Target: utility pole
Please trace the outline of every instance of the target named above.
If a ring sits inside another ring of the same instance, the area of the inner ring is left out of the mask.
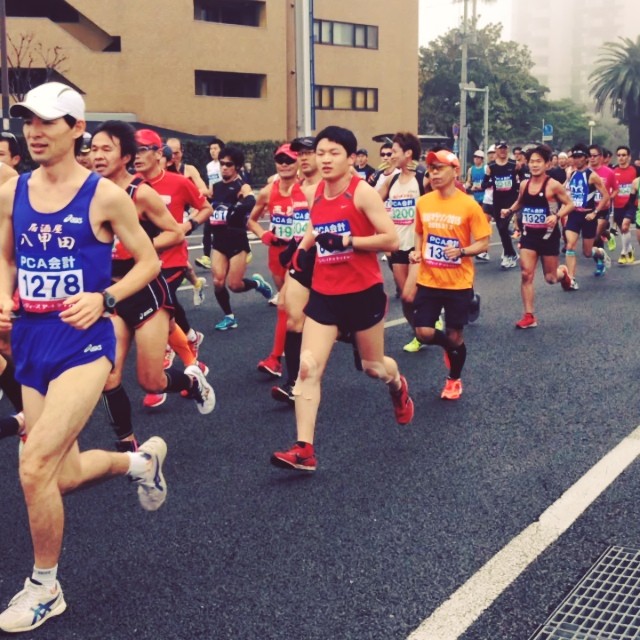
[[[8,131],[10,126],[9,113],[9,81],[7,55],[6,17],[6,5],[5,0],[0,0],[0,47],[1,69],[0,80],[2,87],[2,126],[3,130]]]
[[[461,165],[461,176],[466,175],[467,141],[466,100],[467,75],[468,53],[467,23],[468,21],[468,0],[464,0],[464,12],[462,34],[462,53],[461,70],[460,93],[460,134],[459,157]]]

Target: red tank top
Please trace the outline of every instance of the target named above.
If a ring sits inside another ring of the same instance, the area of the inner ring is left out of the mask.
[[[280,191],[279,180],[274,180],[269,196],[268,211],[270,216],[271,230],[277,237],[288,241],[293,238],[300,239],[304,234],[309,218],[309,209],[306,197],[298,183],[294,183],[289,195],[283,195]]]
[[[312,282],[312,289],[324,295],[339,295],[363,291],[383,281],[376,252],[354,251],[351,246],[340,252],[327,252],[317,245],[317,253]],[[353,176],[346,190],[336,198],[328,199],[324,196],[325,182],[321,181],[317,187],[311,212],[311,223],[316,234],[330,232],[342,235],[363,236],[375,235],[375,229],[364,213],[357,209],[354,202],[354,193],[361,180],[358,176]]]

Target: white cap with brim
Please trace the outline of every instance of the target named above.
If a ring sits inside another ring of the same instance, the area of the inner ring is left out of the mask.
[[[49,82],[34,88],[27,93],[24,100],[11,106],[9,114],[13,117],[27,117],[34,115],[44,120],[50,121],[68,115],[77,120],[85,120],[85,104],[81,95],[75,90],[67,85],[57,82]]]

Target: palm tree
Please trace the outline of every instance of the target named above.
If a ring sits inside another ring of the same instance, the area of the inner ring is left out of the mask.
[[[597,62],[596,68],[590,75],[589,79],[592,84],[590,91],[596,102],[596,109],[601,112],[607,104],[612,113],[623,124],[629,127],[629,145],[635,158],[640,150],[640,35],[635,42],[629,38],[619,38],[620,42],[609,42],[604,44],[601,49],[602,53]]]

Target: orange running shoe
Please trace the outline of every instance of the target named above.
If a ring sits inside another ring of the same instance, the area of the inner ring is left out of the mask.
[[[455,379],[447,378],[441,396],[442,399],[451,400],[458,400],[462,394],[463,388],[462,384],[461,379]]]

